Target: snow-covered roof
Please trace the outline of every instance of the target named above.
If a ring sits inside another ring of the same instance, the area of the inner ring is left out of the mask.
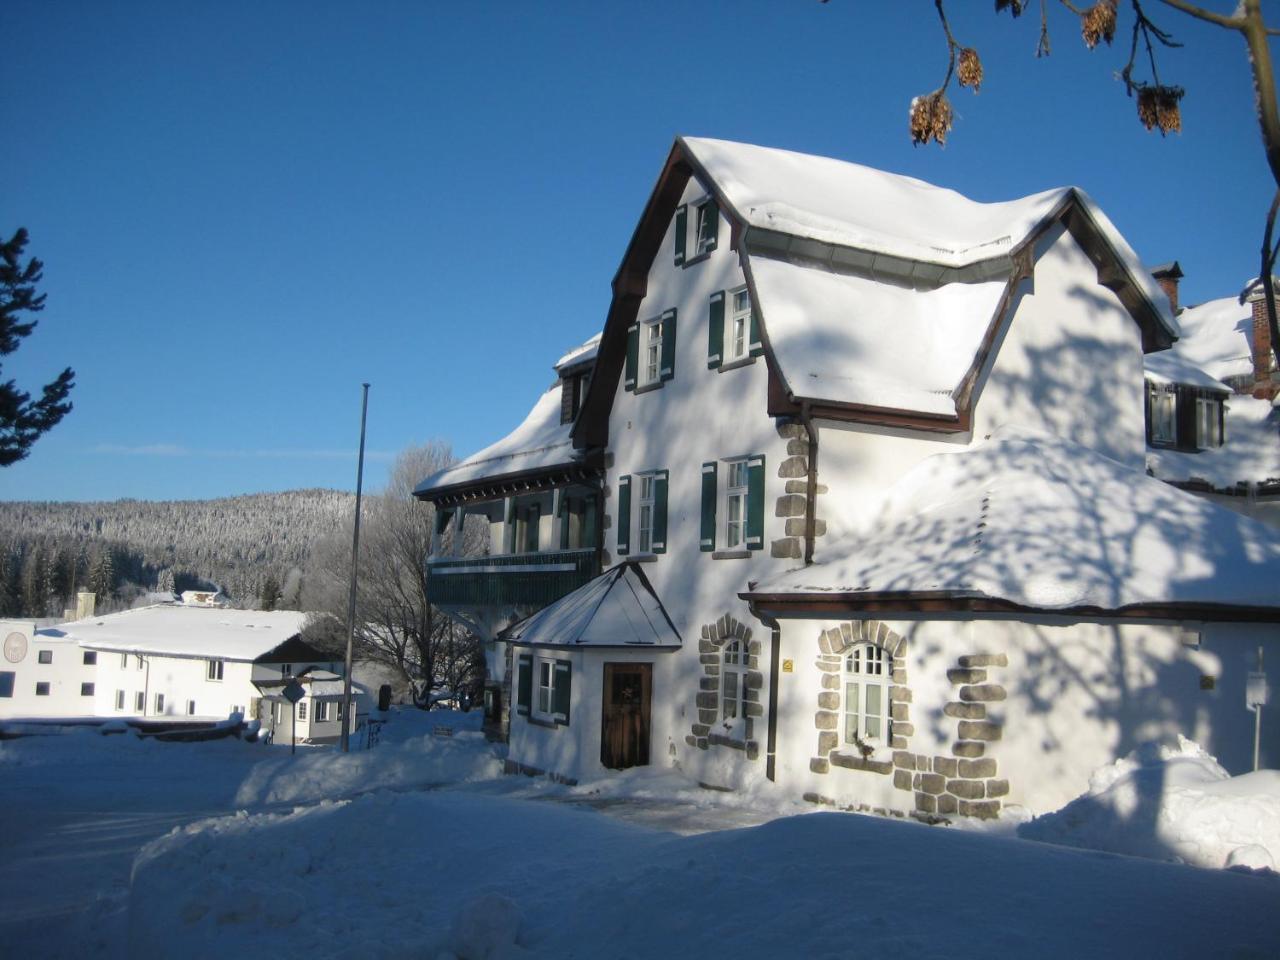
[[[907,474],[887,495],[878,523],[870,533],[819,547],[817,563],[770,578],[751,589],[754,595],[810,594],[843,595],[855,601],[858,594],[934,595],[995,600],[1043,610],[1082,608],[1117,611],[1127,607],[1174,604],[1207,604],[1280,609],[1280,545],[1273,529],[1139,473],[1081,446],[1041,434],[1009,429],[966,451],[931,456]]]
[[[435,489],[547,468],[573,462],[573,449],[570,439],[571,425],[560,422],[561,387],[557,386],[543,394],[521,424],[504,438],[457,463],[426,478],[415,488],[415,494],[422,494]]]
[[[418,496],[441,488],[535,471],[572,463],[574,459],[570,436],[571,424],[560,423],[562,387],[558,383],[543,394],[521,424],[513,431],[495,443],[422,480],[413,492]],[[563,356],[556,364],[556,370],[593,360],[602,336],[597,334]]]
[[[682,640],[639,564],[624,561],[538,612],[504,630],[503,640],[525,645],[628,647],[680,647]]]
[[[1148,449],[1146,459],[1148,470],[1158,479],[1176,482],[1204,482],[1217,489],[1227,489],[1244,482],[1280,481],[1280,412],[1267,400],[1234,394],[1226,400],[1226,441],[1224,445],[1192,453],[1169,449]]]
[[[582,364],[589,361],[594,360],[603,334],[597,333],[587,341],[569,351],[556,362],[555,369],[559,371],[565,368]]]
[[[100,650],[251,661],[300,633],[305,614],[297,611],[256,611],[169,605],[156,605],[64,623],[41,630],[39,636],[66,636],[82,646]]]
[[[1118,257],[1133,283],[1142,290],[1169,331],[1178,334],[1167,297],[1118,230],[1090,198],[1078,188],[1057,188],[1019,199],[989,203],[974,201],[956,192],[907,177],[840,160],[715,139],[684,137],[682,141],[748,225],[832,244],[949,267],[959,267],[1008,254],[1074,193]]]
[[[1183,333],[1172,349],[1219,380],[1233,376],[1250,376],[1253,371],[1251,351],[1252,335],[1252,307],[1249,303],[1241,304],[1236,297],[1227,297],[1184,309],[1178,319]]]
[[[833,273],[766,258],[753,258],[750,267],[774,354],[793,392],[808,399],[864,404],[954,415],[957,411],[952,395],[972,362],[1004,290],[1004,282],[953,283],[934,290],[919,291],[858,276]]]
[[[1145,355],[1144,360],[1144,373],[1147,380],[1160,384],[1182,384],[1230,394],[1232,390],[1174,349],[1170,349]]]

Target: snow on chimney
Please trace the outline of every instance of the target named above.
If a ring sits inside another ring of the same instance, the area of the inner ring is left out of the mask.
[[[1172,313],[1176,316],[1180,310],[1178,297],[1179,281],[1184,275],[1177,260],[1158,266],[1152,269],[1151,273],[1168,298],[1172,309]]]

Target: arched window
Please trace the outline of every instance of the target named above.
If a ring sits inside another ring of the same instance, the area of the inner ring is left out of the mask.
[[[746,642],[736,637],[726,642],[723,653],[721,713],[721,719],[727,721],[743,716],[744,712],[743,707],[748,659]]]
[[[853,646],[844,657],[843,743],[854,746],[887,744],[889,738],[888,702],[889,698],[889,686],[885,652],[882,648],[866,643]]]

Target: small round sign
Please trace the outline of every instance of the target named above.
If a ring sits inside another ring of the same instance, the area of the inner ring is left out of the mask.
[[[24,633],[15,631],[8,634],[4,640],[3,649],[5,659],[12,663],[19,663],[25,658],[28,648],[28,640]]]

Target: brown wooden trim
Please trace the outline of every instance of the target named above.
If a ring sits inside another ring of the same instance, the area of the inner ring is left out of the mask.
[[[740,593],[739,597],[749,603],[753,609],[774,617],[821,616],[826,617],[866,613],[980,613],[1029,614],[1086,618],[1160,620],[1193,620],[1215,622],[1280,622],[1280,608],[1192,602],[1174,602],[1130,605],[1118,608],[1106,608],[1084,605],[1061,608],[1047,608],[1024,605],[993,597],[922,591],[917,592],[835,593]]]
[[[574,483],[598,488],[601,479],[602,457],[592,456],[583,462],[521,471],[437,487],[414,495],[417,499],[442,506],[449,506],[491,499],[517,493],[538,492]]]

